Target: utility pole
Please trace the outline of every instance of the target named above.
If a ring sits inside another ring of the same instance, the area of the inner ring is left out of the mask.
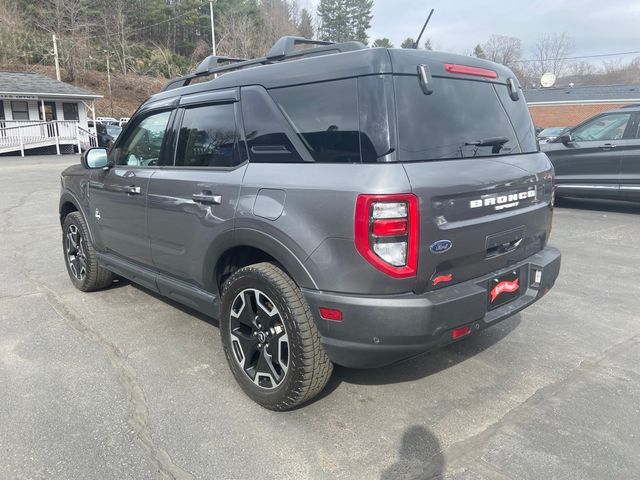
[[[209,0],[210,8],[211,33],[212,39],[212,53],[215,57],[216,53],[216,49],[215,34],[214,25],[213,6],[214,0]]]
[[[106,50],[104,50],[105,55],[106,53],[107,73],[108,89],[110,104],[111,116],[113,117],[114,115],[113,106],[112,91],[111,86],[110,65],[110,56],[111,52]]]
[[[57,45],[56,36],[55,34],[52,35],[53,43],[53,49],[55,65],[56,73],[56,77],[58,81],[61,81],[60,69]]]

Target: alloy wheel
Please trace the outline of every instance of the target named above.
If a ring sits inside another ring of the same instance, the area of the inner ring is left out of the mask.
[[[85,241],[80,231],[76,225],[72,224],[68,227],[66,234],[66,251],[67,259],[71,272],[77,280],[82,281],[85,279],[87,272],[87,259],[85,251]]]
[[[245,289],[236,296],[232,304],[230,315],[230,332],[233,357],[248,378],[259,387],[266,389],[273,389],[282,383],[288,370],[290,357],[288,335],[281,315],[274,303],[264,292],[256,289]]]

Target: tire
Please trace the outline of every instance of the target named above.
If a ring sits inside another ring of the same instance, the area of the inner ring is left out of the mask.
[[[85,292],[102,289],[110,286],[113,280],[113,273],[98,264],[96,251],[91,241],[86,223],[82,215],[77,211],[69,214],[64,218],[63,227],[62,242],[66,268],[71,281],[76,288]]]
[[[326,355],[320,343],[320,337],[309,307],[300,290],[291,278],[273,263],[259,263],[239,269],[226,282],[223,289],[220,328],[221,338],[227,360],[235,378],[247,395],[256,402],[267,409],[281,411],[293,409],[316,396],[326,385],[332,373],[333,365]]]

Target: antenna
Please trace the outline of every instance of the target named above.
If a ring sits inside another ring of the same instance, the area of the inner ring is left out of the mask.
[[[413,49],[417,49],[419,45],[420,40],[430,20],[430,19],[434,12],[434,9],[432,8],[427,18],[417,39],[413,45],[412,47]]]

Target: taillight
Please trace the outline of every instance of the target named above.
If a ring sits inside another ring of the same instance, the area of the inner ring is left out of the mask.
[[[354,233],[356,249],[371,264],[378,269],[395,278],[405,278],[415,276],[417,268],[419,241],[419,210],[417,197],[412,194],[368,195],[358,195],[356,203]]]

